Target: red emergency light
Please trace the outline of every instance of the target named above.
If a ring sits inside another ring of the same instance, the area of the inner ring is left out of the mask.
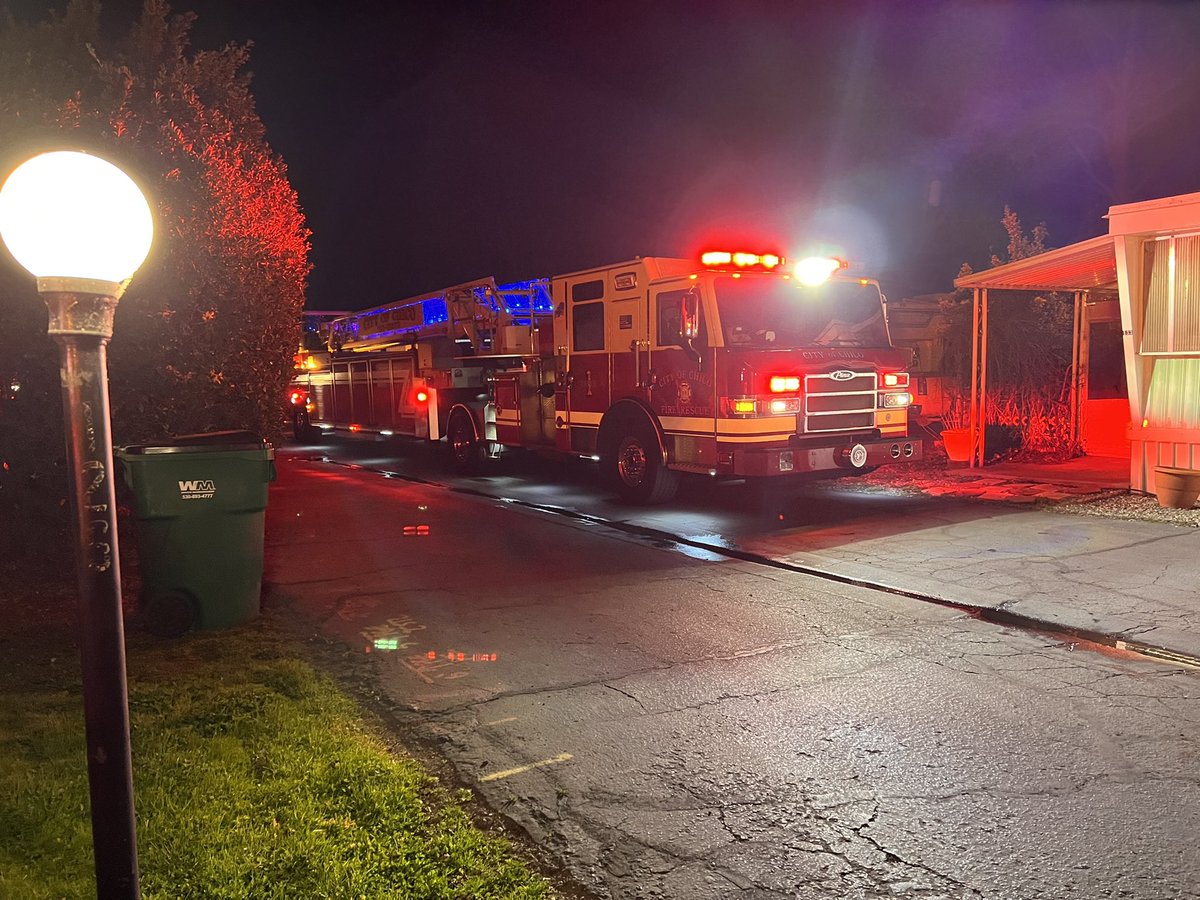
[[[772,393],[794,392],[800,390],[800,377],[797,375],[776,375],[770,377],[769,384],[769,388]]]
[[[772,253],[765,253],[761,254],[742,251],[733,251],[711,250],[701,254],[701,263],[706,266],[713,267],[758,268],[766,270],[772,270],[783,264],[784,260],[782,256]]]
[[[428,400],[429,396],[427,392],[423,389],[416,390],[415,397],[417,403],[423,404]]]

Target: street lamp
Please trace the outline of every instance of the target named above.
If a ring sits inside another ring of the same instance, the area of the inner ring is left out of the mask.
[[[148,253],[153,235],[152,214],[141,191],[124,172],[101,158],[78,152],[50,152],[32,158],[15,169],[0,189],[0,234],[14,258],[37,278],[37,288],[49,310],[49,333],[59,346],[65,422],[76,533],[84,705],[97,891],[100,898],[138,898],[139,890],[135,824],[106,353],[117,303],[128,281]]]

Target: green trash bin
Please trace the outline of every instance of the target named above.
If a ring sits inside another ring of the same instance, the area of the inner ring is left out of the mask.
[[[179,635],[191,629],[210,630],[239,624],[258,616],[263,566],[264,523],[269,483],[275,479],[274,449],[267,441],[246,430],[180,436],[157,444],[124,447],[117,450],[126,482],[132,491],[138,553],[143,585],[141,608],[148,628],[159,635]]]

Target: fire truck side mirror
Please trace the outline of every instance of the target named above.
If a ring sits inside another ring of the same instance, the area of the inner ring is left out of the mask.
[[[703,359],[702,355],[695,345],[696,340],[699,336],[699,294],[694,288],[681,297],[680,304],[680,345],[692,362],[699,367]]]
[[[694,291],[690,291],[680,299],[680,312],[679,323],[681,343],[686,346],[698,333],[698,311],[697,296]]]

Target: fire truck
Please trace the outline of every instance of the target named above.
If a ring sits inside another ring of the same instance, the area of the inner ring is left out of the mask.
[[[791,267],[777,254],[711,250],[697,260],[649,257],[526,282],[498,284],[490,277],[340,317],[329,323],[326,350],[301,353],[290,399],[297,438],[324,430],[385,437],[400,435],[446,443],[453,466],[474,473],[514,447],[594,458],[610,486],[627,502],[646,504],[668,501],[682,475],[741,478],[773,486],[790,477],[861,474],[882,465],[920,459],[924,445],[910,434],[908,355],[891,344],[883,295],[876,280],[849,276],[846,264],[836,259],[807,259]]]

